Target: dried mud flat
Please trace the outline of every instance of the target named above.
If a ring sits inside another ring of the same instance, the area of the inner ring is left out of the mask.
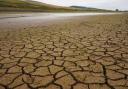
[[[128,89],[128,14],[121,14],[119,15],[97,16],[92,16],[89,21],[84,18],[86,17],[78,17],[78,19],[72,20],[66,22],[60,23],[55,23],[50,25],[39,27],[28,28],[16,30],[14,29],[12,30],[8,29],[4,30],[0,29],[0,89]]]

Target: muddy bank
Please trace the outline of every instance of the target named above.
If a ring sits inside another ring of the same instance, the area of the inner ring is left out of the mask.
[[[73,20],[74,18],[86,16],[86,17],[90,16],[103,15],[109,15],[118,14],[122,14],[120,13],[9,13],[11,14],[7,13],[9,14],[2,13],[4,14],[0,14],[0,29],[9,29],[11,28],[16,29],[20,28],[18,29],[22,28],[21,29],[29,27],[33,27],[42,26],[48,24],[53,24],[55,22],[59,23],[60,22],[68,21],[69,20]]]
[[[85,16],[81,16],[69,19],[59,20],[56,22],[49,22],[53,24],[37,24],[36,26],[23,28],[15,26],[15,25],[7,29],[0,29],[0,89],[97,89],[127,89],[128,85],[128,26],[128,14],[119,14],[117,15],[111,15],[89,16],[90,17]]]

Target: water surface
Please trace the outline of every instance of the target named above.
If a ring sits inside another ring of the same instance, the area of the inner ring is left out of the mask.
[[[116,13],[22,13],[18,14],[14,13],[16,14],[0,14],[0,30],[3,29],[9,28],[24,27],[28,26],[30,27],[42,25],[46,23],[48,23],[56,21],[62,21],[66,19],[68,19],[73,17],[88,16],[103,15],[107,15],[118,14]]]

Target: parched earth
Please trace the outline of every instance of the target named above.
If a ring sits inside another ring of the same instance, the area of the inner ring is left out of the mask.
[[[54,24],[41,27],[26,28],[17,30],[13,29],[0,30],[0,89],[128,89],[128,14],[123,14],[121,15],[97,16],[93,16],[88,20],[84,17],[77,17],[80,19],[71,20],[67,22],[61,23],[54,23]]]

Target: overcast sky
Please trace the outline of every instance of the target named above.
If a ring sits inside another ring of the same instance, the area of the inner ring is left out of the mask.
[[[45,3],[57,5],[62,6],[70,6],[75,5],[80,6],[93,7],[107,9],[112,9],[113,10],[117,8],[121,10],[128,10],[128,0],[34,0],[37,1],[44,2]]]

